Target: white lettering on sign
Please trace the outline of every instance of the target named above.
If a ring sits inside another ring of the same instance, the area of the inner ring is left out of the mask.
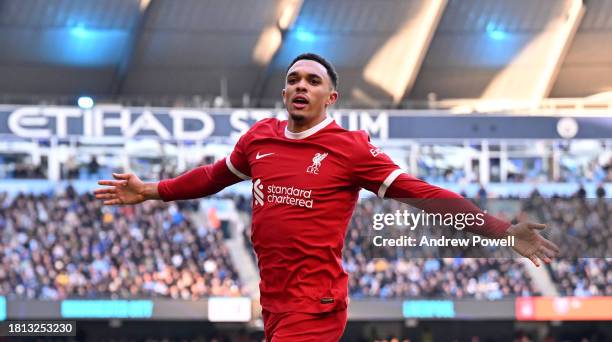
[[[387,112],[381,112],[377,114],[371,114],[367,112],[352,112],[344,113],[340,111],[334,111],[331,115],[334,120],[339,124],[342,125],[344,117],[346,117],[347,125],[343,125],[347,129],[352,131],[359,130],[365,130],[369,135],[380,139],[387,140],[389,136],[389,121]]]
[[[280,110],[275,113],[269,110],[249,110],[243,109],[231,112],[230,117],[230,124],[233,131],[229,134],[233,139],[237,139],[249,130],[251,126],[248,121],[250,120],[255,121],[259,121],[268,118],[276,117],[279,120],[286,120],[287,116],[285,110]]]
[[[201,140],[208,137],[213,133],[215,125],[213,120],[209,114],[203,111],[186,109],[172,109],[169,114],[173,119],[173,133],[174,137],[181,137],[181,139],[194,140]],[[184,131],[184,123],[185,119],[199,120],[202,124],[202,128],[197,131]]]
[[[388,130],[389,126],[388,119],[388,113],[384,112],[379,113],[375,120],[366,112],[362,112],[359,116],[360,122],[360,128],[366,131],[371,136],[378,136],[379,139],[387,140],[389,135]]]
[[[50,107],[43,108],[35,107],[23,107],[15,111],[9,116],[8,123],[9,128],[15,135],[32,138],[48,138],[54,135],[62,138],[67,136],[67,117],[80,117],[80,109],[72,108]],[[52,134],[50,128],[46,127],[49,123],[49,118],[55,118],[55,133]]]
[[[113,136],[113,134],[106,134],[106,128],[118,128],[124,138],[131,138],[140,134],[144,131],[152,131],[157,136],[163,139],[196,140],[201,140],[211,136],[215,128],[214,121],[210,115],[204,111],[192,109],[171,109],[167,112],[156,115],[150,110],[145,110],[140,113],[134,113],[129,109],[118,106],[107,106],[102,105],[89,110],[83,110],[72,107],[21,107],[9,114],[7,124],[10,131],[17,136],[25,138],[48,138],[53,137],[64,138],[70,135],[81,135],[91,137]],[[185,130],[185,124],[187,120],[198,121],[203,126],[197,130]],[[166,127],[159,119],[165,116],[171,118],[171,127]],[[76,119],[69,128],[68,119]],[[117,117],[108,117],[109,114],[120,115]]]
[[[8,127],[15,135],[23,137],[34,138],[47,138],[51,137],[51,131],[47,128],[40,128],[48,125],[48,118],[41,116],[41,112],[38,108],[24,107],[12,112],[8,119]]]
[[[212,136],[228,136],[235,139],[248,131],[254,122],[267,118],[275,117],[280,120],[287,120],[287,113],[285,109],[239,109],[231,111],[223,110],[213,115],[206,111],[190,108],[160,108],[156,109],[140,108],[128,108],[117,105],[100,105],[90,109],[82,109],[74,107],[44,107],[34,106],[16,107],[5,119],[6,126],[11,133],[24,138],[48,138],[55,137],[64,138],[69,136],[104,137],[120,136],[126,138],[145,135],[153,135],[165,139],[188,140],[202,140]],[[329,114],[338,123],[350,130],[364,130],[372,137],[384,140],[389,139],[389,118],[387,112],[350,111],[350,112],[334,111]],[[217,129],[214,118],[222,118]]]

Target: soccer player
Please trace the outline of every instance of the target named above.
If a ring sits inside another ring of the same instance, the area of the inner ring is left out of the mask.
[[[405,173],[383,152],[371,144],[364,131],[346,131],[326,114],[326,109],[338,99],[336,72],[331,64],[321,56],[308,53],[296,57],[288,67],[282,97],[288,113],[288,120],[266,119],[258,122],[242,136],[229,156],[211,165],[201,166],[175,178],[153,183],[144,183],[135,174],[113,174],[114,180],[100,180],[99,184],[111,187],[95,190],[96,198],[104,200],[104,205],[127,205],[155,199],[167,201],[190,199],[211,195],[242,180],[253,180],[252,242],[257,256],[261,279],[260,288],[266,339],[270,341],[338,341],[342,335],[347,320],[348,290],[348,277],[342,266],[342,251],[346,229],[362,187],[384,198],[407,199],[454,199],[461,204],[447,207],[423,204],[426,210],[453,212],[466,211],[480,212],[477,208],[457,194],[431,185]],[[540,260],[550,262],[559,250],[555,245],[537,234],[545,225],[521,222],[515,226],[484,213],[485,225],[468,227],[471,232],[490,237],[515,236],[515,250],[539,266]]]

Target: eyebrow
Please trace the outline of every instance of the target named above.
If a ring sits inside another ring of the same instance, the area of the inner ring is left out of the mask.
[[[316,77],[321,79],[323,78],[319,75],[314,73],[309,73],[305,76],[308,78],[309,77]],[[292,76],[297,76],[299,73],[297,71],[293,71],[287,75],[287,79],[288,78]]]

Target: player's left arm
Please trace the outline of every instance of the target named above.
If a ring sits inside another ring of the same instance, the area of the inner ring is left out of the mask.
[[[506,221],[484,212],[470,201],[451,191],[435,186],[402,172],[385,191],[385,198],[391,198],[415,206],[428,212],[460,214],[472,213],[474,215],[481,214],[485,223],[481,225],[474,224],[466,226],[466,230],[476,234],[494,238],[500,238],[508,236],[514,236],[515,243],[513,249],[521,255],[530,259],[536,266],[540,266],[540,260],[549,263],[559,252],[559,248],[552,242],[545,238],[537,232],[546,228],[544,224],[528,222],[523,222],[513,225]]]
[[[493,238],[501,238],[510,235],[516,236],[514,249],[521,255],[530,259],[537,266],[541,265],[538,259],[548,263],[559,251],[557,246],[540,235],[537,231],[545,228],[545,225],[535,223],[525,222],[514,225],[483,212],[470,201],[451,191],[435,186],[404,173],[386,154],[371,144],[363,131],[355,135],[356,139],[352,163],[352,176],[358,185],[376,194],[382,198],[391,198],[429,212],[438,213],[465,214],[481,215],[484,219],[484,224],[476,224],[468,225],[465,229],[476,234]]]

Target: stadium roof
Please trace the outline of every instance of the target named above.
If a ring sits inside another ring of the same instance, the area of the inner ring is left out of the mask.
[[[0,103],[21,97],[74,97],[85,94],[108,98],[167,99],[200,97],[204,101],[221,95],[233,105],[273,106],[280,98],[284,72],[290,60],[301,52],[310,51],[320,53],[330,59],[339,71],[342,100],[355,106],[370,107],[400,106],[407,101],[424,100],[434,92],[438,98],[508,98],[530,100],[548,97],[581,97],[612,90],[612,2],[603,0],[512,0],[336,0],[332,2],[324,0],[234,0],[0,0]]]

